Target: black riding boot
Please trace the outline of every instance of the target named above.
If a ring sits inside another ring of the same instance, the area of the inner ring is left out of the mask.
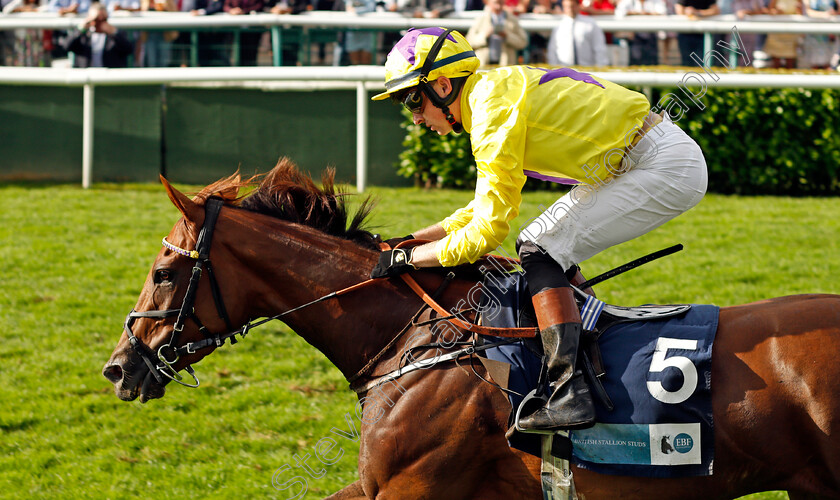
[[[564,429],[578,429],[593,426],[595,418],[595,410],[591,394],[581,372],[576,370],[576,365],[581,329],[581,319],[569,282],[560,265],[533,243],[524,242],[519,250],[521,264],[525,271],[536,314],[545,355],[552,392],[545,406],[518,421],[518,426],[523,430],[541,431]]]
[[[552,383],[552,393],[546,405],[530,415],[520,419],[518,424],[521,429],[526,430],[580,429],[593,426],[595,417],[595,410],[590,392],[581,372],[575,369],[581,327],[580,323],[563,323],[541,329],[540,334],[547,361],[549,379]]]

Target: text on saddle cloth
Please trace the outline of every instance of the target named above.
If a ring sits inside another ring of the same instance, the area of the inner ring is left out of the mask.
[[[607,328],[599,338],[606,374],[600,379],[616,408],[611,413],[596,399],[597,424],[592,428],[569,433],[574,447],[572,460],[577,466],[606,474],[654,477],[681,477],[711,475],[714,452],[714,439],[711,400],[711,353],[718,320],[719,307],[706,305],[695,305],[674,318],[619,323]],[[539,342],[527,339],[486,351],[488,358],[511,364],[508,388],[525,395],[536,387],[540,369]],[[525,280],[517,273],[501,279],[509,289],[496,292],[493,299],[503,307],[494,315],[483,314],[482,323],[494,326],[524,326],[528,322],[529,297]],[[539,457],[540,450],[539,436],[516,433],[510,439],[510,445]],[[522,399],[519,395],[508,394],[515,411]]]

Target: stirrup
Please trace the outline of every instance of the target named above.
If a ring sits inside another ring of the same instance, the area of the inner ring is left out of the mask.
[[[550,435],[555,434],[556,430],[545,430],[523,429],[519,424],[521,415],[522,416],[527,416],[548,404],[548,396],[544,395],[541,391],[537,392],[540,388],[539,386],[528,393],[518,407],[514,420],[514,427],[516,431],[529,434],[533,434]],[[538,404],[533,410],[527,411],[523,414],[523,409],[527,406],[533,405]]]

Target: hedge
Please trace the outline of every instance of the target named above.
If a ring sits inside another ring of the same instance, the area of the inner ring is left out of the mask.
[[[840,90],[770,89],[712,89],[694,102],[678,89],[656,89],[648,93],[652,103],[662,102],[662,106],[679,101],[688,111],[676,121],[702,147],[709,169],[709,191],[719,193],[790,195],[795,196],[840,194]],[[422,126],[412,124],[410,115],[406,114],[404,148],[400,156],[399,175],[414,179],[417,185],[432,187],[474,188],[475,169],[467,134],[440,136]],[[564,189],[549,183],[529,181],[526,185],[530,188]]]

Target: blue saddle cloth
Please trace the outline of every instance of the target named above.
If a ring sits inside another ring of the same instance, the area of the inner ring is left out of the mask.
[[[711,475],[714,455],[714,433],[711,402],[711,352],[718,321],[719,308],[711,305],[695,305],[687,312],[674,318],[617,324],[600,334],[599,342],[606,372],[602,382],[616,408],[609,412],[596,397],[597,424],[593,428],[571,432],[574,464],[604,474],[656,477],[681,477]],[[484,292],[483,323],[488,326],[510,327],[522,325],[523,312],[530,304],[526,285],[518,273],[495,279],[504,286],[500,289],[486,280]],[[508,388],[525,395],[536,387],[541,365],[540,348],[533,338],[486,350],[488,358],[511,364]],[[509,443],[513,447],[540,457],[539,436],[518,433]],[[520,396],[508,395],[515,412],[522,400]],[[504,339],[485,337],[490,342]]]

